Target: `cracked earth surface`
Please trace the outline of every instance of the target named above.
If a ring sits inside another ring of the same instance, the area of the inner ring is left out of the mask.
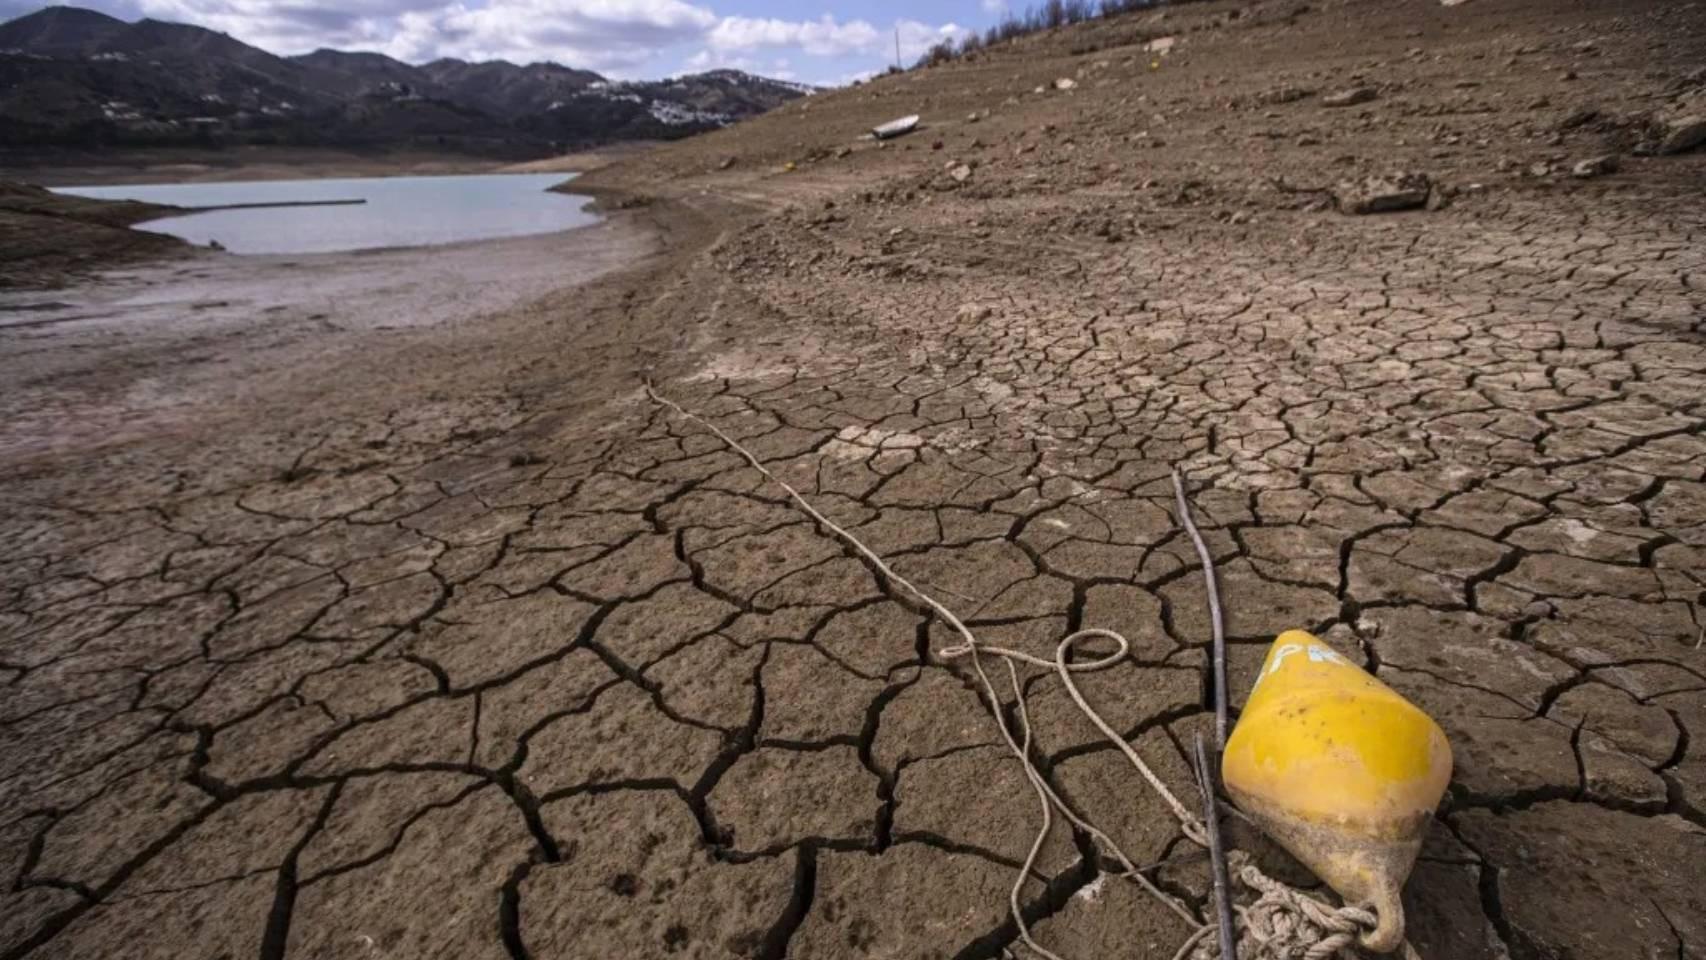
[[[1635,102],[1703,49],[1698,5],[1328,4],[1173,10],[1185,44],[1164,69],[1100,85],[1127,54],[1092,30],[828,96],[587,178],[600,189],[645,194],[677,237],[639,267],[473,328],[356,340],[332,373],[269,379],[193,426],[6,465],[0,533],[0,957],[993,957],[1017,948],[1005,897],[1033,832],[1034,799],[962,664],[937,659],[948,632],[703,430],[645,401],[641,378],[720,426],[990,641],[1048,657],[1064,632],[1107,625],[1134,637],[1129,663],[1084,679],[1085,692],[1172,785],[1190,782],[1181,746],[1211,721],[1201,574],[1171,512],[1170,466],[1184,468],[1227,600],[1234,709],[1275,632],[1308,627],[1428,710],[1453,741],[1456,776],[1406,893],[1412,940],[1424,958],[1706,957],[1706,303],[1702,157],[1650,158],[1610,183],[1508,182],[1439,211],[1363,219],[1297,209],[1263,184],[1275,168],[1304,183],[1320,159],[1289,145],[1207,156],[1193,143],[1277,125],[1320,124],[1333,152],[1396,152],[1463,182],[1502,152],[1526,160],[1549,116],[1498,104],[1555,84],[1499,67],[1506,55],[1572,62],[1612,110]],[[1026,686],[1039,766],[1058,791],[1199,912],[1207,897],[1205,864],[1114,751],[1040,671]],[[1189,929],[1134,886],[1110,879],[1088,839],[1058,826],[1041,852],[1024,910],[1039,940],[1068,956],[1170,956]],[[885,115],[913,102],[951,118],[991,106],[979,125],[943,123],[946,153],[988,152],[969,188],[941,189],[934,133],[783,175],[767,163],[840,141],[824,117]],[[1254,95],[1290,78],[1297,44],[1333,51],[1316,68],[1334,79],[1363,71],[1398,89],[1360,119],[1307,106],[1275,119]],[[68,330],[33,335],[12,370],[39,352],[165,349]],[[1313,881],[1260,838],[1229,822],[1232,841],[1291,883]],[[1135,155],[1126,135],[1164,105],[1172,145]],[[1070,101],[1028,91],[1075,68],[1091,72]],[[1435,154],[1440,123],[1490,146]]]

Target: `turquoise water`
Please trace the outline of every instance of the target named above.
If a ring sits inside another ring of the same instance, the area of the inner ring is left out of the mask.
[[[168,217],[136,225],[141,229],[170,234],[202,246],[214,241],[239,254],[296,254],[429,245],[554,232],[592,224],[599,218],[586,210],[590,198],[545,191],[569,178],[563,174],[480,175],[322,179],[58,188],[59,192],[103,199],[132,199],[186,207],[228,204],[357,199],[367,200],[361,205],[224,210]]]

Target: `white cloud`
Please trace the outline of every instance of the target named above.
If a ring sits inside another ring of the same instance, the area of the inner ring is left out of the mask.
[[[303,53],[320,47],[375,51],[416,63],[447,56],[471,60],[504,59],[519,63],[548,60],[622,77],[728,67],[785,78],[797,75],[816,82],[830,82],[888,64],[894,54],[894,35],[899,31],[902,60],[913,62],[937,41],[962,37],[967,31],[953,24],[933,25],[910,19],[891,24],[858,18],[841,20],[832,14],[801,20],[723,14],[740,0],[79,0],[129,19],[141,16],[202,25],[281,55]],[[29,0],[0,0],[2,8]]]
[[[697,39],[715,23],[715,15],[707,9],[676,0],[491,0],[484,6],[471,8],[458,3],[431,12],[406,14],[398,19],[401,29],[385,46],[390,54],[408,60],[450,55],[472,60],[505,59],[520,62],[545,59],[597,69],[617,69],[639,65],[664,47]]]
[[[1007,13],[1010,8],[1009,0],[981,0],[980,7],[986,14],[995,15],[1001,15]]]
[[[933,46],[942,41],[956,42],[972,31],[952,23],[936,26],[912,20],[901,20],[895,25],[899,36],[900,54],[903,63],[909,64],[920,58]]]
[[[319,7],[311,3],[281,4],[273,0],[141,0],[143,10],[153,17],[199,23],[279,53],[298,53],[321,46],[371,49],[414,62],[448,55],[474,60],[499,58],[520,62],[548,59],[601,70],[636,66],[670,45],[698,40],[718,22],[712,10],[680,0],[490,0],[479,7],[457,2],[439,6],[428,0],[345,0]]]
[[[813,56],[839,56],[870,51],[881,42],[882,35],[873,25],[861,19],[840,23],[826,13],[817,21],[787,21],[771,18],[723,17],[710,32],[709,41],[712,47],[725,50],[750,50],[763,47],[785,47],[798,48]]]

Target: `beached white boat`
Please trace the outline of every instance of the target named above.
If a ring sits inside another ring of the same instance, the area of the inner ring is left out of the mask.
[[[919,115],[910,115],[876,126],[872,131],[873,136],[879,140],[886,140],[912,132],[918,125],[920,119]]]

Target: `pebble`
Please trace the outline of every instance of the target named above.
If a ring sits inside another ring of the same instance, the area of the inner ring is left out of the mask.
[[[1619,158],[1614,155],[1604,155],[1581,160],[1574,164],[1571,170],[1572,176],[1584,179],[1597,177],[1614,172],[1619,168]]]

